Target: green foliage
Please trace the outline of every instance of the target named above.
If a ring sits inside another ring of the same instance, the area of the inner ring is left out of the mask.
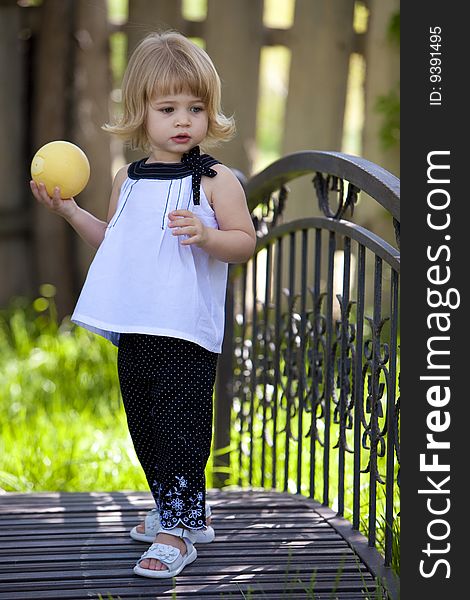
[[[110,51],[111,71],[113,79],[113,85],[116,89],[120,87],[123,75],[126,67],[127,47],[127,36],[121,32],[117,32],[110,35]]]
[[[116,364],[117,350],[110,342],[79,327],[75,327],[68,318],[58,324],[54,300],[55,288],[47,284],[40,287],[41,295],[31,303],[19,298],[7,309],[0,311],[0,410],[3,416],[0,426],[0,489],[22,492],[49,491],[148,490],[147,482],[136,456],[129,433],[120,394]],[[207,486],[212,487],[212,474],[209,468],[206,474]]]
[[[113,22],[124,22],[128,17],[128,0],[107,0],[108,14],[108,18]]]
[[[103,489],[146,489],[146,483],[134,453],[120,401],[115,362],[116,350],[110,343],[82,329],[73,327],[68,320],[58,325],[51,286],[41,286],[42,295],[31,304],[19,299],[9,309],[0,312],[0,408],[3,417],[0,428],[0,487],[8,491],[41,491],[45,490],[88,491]]]
[[[400,12],[398,11],[393,14],[390,20],[388,28],[388,39],[393,43],[400,45]]]
[[[379,135],[382,146],[385,150],[400,146],[400,98],[399,83],[388,92],[390,93],[379,96],[376,102],[375,107],[376,111],[382,116],[382,124],[380,128]],[[400,11],[392,15],[388,26],[387,35],[389,42],[399,50],[400,40]]]
[[[182,13],[184,18],[189,20],[196,21],[202,21],[206,18],[207,12],[207,0],[182,0]]]
[[[386,95],[379,96],[376,102],[376,109],[382,116],[382,125],[380,129],[380,139],[384,149],[389,149],[398,146],[400,142],[400,101],[398,88],[393,90],[392,90]]]

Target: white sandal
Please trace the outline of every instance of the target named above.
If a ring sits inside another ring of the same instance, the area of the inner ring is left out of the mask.
[[[193,562],[197,557],[197,551],[193,544],[195,533],[182,528],[175,528],[170,530],[161,530],[166,533],[182,538],[186,546],[186,554],[182,555],[179,549],[168,544],[155,543],[151,545],[149,549],[141,555],[134,568],[134,573],[141,576],[153,578],[170,578],[176,576],[183,570],[185,566]],[[140,566],[142,560],[152,558],[157,559],[168,568],[163,570],[147,569]]]
[[[162,531],[166,532],[161,528],[158,508],[154,508],[147,513],[144,523],[145,529],[143,533],[137,530],[137,526],[133,527],[130,532],[130,537],[137,541],[149,543],[153,542],[157,534]],[[212,526],[209,525],[205,530],[196,530],[195,535],[194,543],[209,543],[213,541],[215,537],[215,532]],[[210,504],[206,503],[205,516],[207,518],[211,516]]]

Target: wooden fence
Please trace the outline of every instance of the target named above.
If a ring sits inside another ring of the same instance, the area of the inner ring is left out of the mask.
[[[90,158],[92,175],[88,186],[78,199],[80,205],[104,220],[106,216],[112,174],[123,156],[121,146],[100,129],[107,120],[120,81],[113,80],[110,47],[126,46],[129,53],[149,31],[171,27],[193,37],[202,38],[222,77],[224,110],[237,118],[238,135],[232,142],[215,153],[219,159],[249,175],[252,171],[260,109],[259,85],[261,56],[264,48],[281,45],[290,49],[289,83],[285,103],[284,132],[278,155],[300,150],[342,150],[343,130],[351,56],[360,56],[367,66],[363,87],[365,104],[364,138],[361,155],[397,173],[397,151],[383,151],[377,141],[380,122],[374,107],[376,97],[387,93],[398,79],[397,52],[387,40],[387,25],[398,8],[398,0],[358,2],[351,0],[295,0],[293,24],[286,28],[267,26],[262,16],[269,0],[207,0],[207,11],[203,20],[191,20],[184,17],[182,0],[129,0],[127,19],[119,23],[109,20],[106,0],[44,0],[40,4],[27,1],[0,0],[0,120],[2,131],[0,138],[0,172],[5,186],[0,198],[0,306],[5,306],[16,295],[36,296],[41,282],[56,284],[59,315],[65,315],[72,310],[94,252],[81,241],[66,223],[34,205],[28,186],[30,160],[36,148],[52,139],[68,139],[81,146]],[[299,187],[297,201],[289,205],[290,217],[305,213],[305,204],[310,202]],[[353,22],[358,9],[369,11],[368,28],[361,33]]]

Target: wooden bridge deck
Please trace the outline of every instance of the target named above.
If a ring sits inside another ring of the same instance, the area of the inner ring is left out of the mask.
[[[132,540],[127,533],[152,505],[150,494],[137,492],[0,494],[0,600],[39,599],[102,599],[175,598],[200,598],[204,600],[227,598],[303,599],[346,600],[384,598],[376,589],[376,581],[362,559],[353,550],[352,545],[376,574],[380,569],[378,555],[329,510],[303,497],[267,491],[229,490],[210,490],[207,496],[212,508],[216,539],[210,545],[197,545],[198,559],[173,580],[154,580],[133,575],[132,567],[147,545]],[[307,592],[314,577],[313,592]]]

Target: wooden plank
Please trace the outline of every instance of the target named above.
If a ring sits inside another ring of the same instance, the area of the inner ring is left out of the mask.
[[[282,598],[287,592],[290,598],[304,598],[313,572],[316,578],[315,592],[329,594],[336,589],[334,598],[348,600],[368,597],[361,591],[366,587],[373,593],[375,583],[365,564],[358,560],[351,548],[326,519],[301,498],[273,492],[222,491],[207,495],[212,505],[217,538],[210,545],[198,545],[198,561],[187,567],[176,580],[176,586],[167,580],[158,581],[135,576],[131,569],[147,545],[130,539],[128,529],[143,516],[142,503],[150,504],[150,495],[121,493],[44,495],[6,494],[0,497],[0,600],[55,598],[72,599],[107,597],[108,592],[115,598],[139,598],[172,597],[220,598],[222,594],[239,596],[249,593],[254,596]]]
[[[3,562],[2,571],[8,569],[7,573],[22,572],[26,569],[37,569],[41,567],[46,571],[48,562],[54,561],[54,569],[60,572],[76,569],[78,563],[81,568],[88,569],[94,566],[97,571],[97,564],[103,569],[108,569],[106,561],[111,561],[114,568],[128,568],[130,561],[135,560],[136,550],[110,558],[109,553],[99,553],[91,557],[85,555],[79,559],[76,554],[70,555],[56,554],[52,552],[45,557],[30,557],[26,556],[6,558]],[[263,567],[263,572],[286,572],[285,556],[281,557],[277,556],[267,566],[265,557],[255,556],[206,556],[198,553],[198,563],[205,574],[228,572],[246,569],[246,566]],[[356,559],[351,555],[332,559],[331,555],[323,557],[315,557],[314,562],[309,556],[296,555],[295,571],[310,572],[314,569],[321,573],[337,573],[340,567],[343,573],[351,573],[355,574],[367,572],[365,566],[358,565]]]
[[[274,519],[266,516],[260,515],[259,520],[253,521],[253,518],[238,519],[233,519],[229,517],[222,517],[219,515],[213,515],[213,523],[216,523],[219,528],[233,528],[238,529],[242,528],[255,527],[261,523],[266,527],[274,527],[280,524],[288,528],[303,527],[319,529],[323,529],[328,528],[328,524],[318,519],[309,520],[305,518],[299,519],[295,517]],[[127,526],[138,523],[143,521],[143,515],[137,516],[133,515],[129,516],[108,514],[110,515],[101,514],[98,519],[100,524],[105,523],[120,523]],[[0,524],[4,529],[8,528],[13,529],[17,527],[25,529],[29,525],[37,523],[37,515],[23,520],[19,520],[19,515],[14,518],[0,518]],[[70,527],[75,524],[84,525],[97,522],[86,516],[73,516],[67,515],[67,522]],[[63,518],[59,516],[48,516],[46,522],[50,524],[57,524],[63,522]]]
[[[119,511],[99,512],[93,514],[86,510],[81,511],[67,512],[66,515],[48,511],[34,511],[28,510],[26,517],[23,509],[7,516],[0,516],[0,523],[4,527],[17,525],[24,528],[36,522],[39,517],[46,523],[63,523],[66,518],[68,525],[78,524],[109,523],[116,522],[126,524],[137,523],[142,521],[145,513],[138,514],[134,512],[123,513]],[[275,513],[262,510],[259,515],[249,514],[232,515],[212,512],[213,521],[222,527],[237,528],[255,527],[261,524],[265,527],[274,527],[279,524],[288,527],[302,527],[327,528],[328,524],[322,519],[313,513],[311,520],[306,513],[291,514],[287,515],[281,512]]]
[[[90,589],[67,592],[61,592],[60,598],[67,600],[82,600],[89,598],[98,599],[100,593],[104,600],[108,598],[107,594],[111,594],[114,599],[127,599],[134,600],[148,598],[155,600],[155,598],[176,598],[174,594],[177,590],[177,599],[195,597],[195,593],[190,589],[173,588],[168,586],[167,588],[158,590],[159,596],[155,597],[155,589],[150,588],[141,591],[136,595],[135,589],[126,590],[122,588],[114,588],[110,587],[105,589]],[[242,592],[248,592],[247,585],[244,589],[233,586],[231,590],[224,588],[216,594],[206,588],[197,592],[197,597],[206,600],[218,600],[229,597],[234,593],[236,598],[243,598]],[[375,595],[374,588],[369,588],[369,592],[337,591],[334,595],[334,600],[354,600],[358,599],[367,600],[381,598]],[[52,596],[47,592],[37,592],[34,596],[14,593],[0,594],[0,600],[29,600],[34,597],[34,599],[50,599],[57,596]],[[258,588],[255,592],[257,597],[272,600],[286,600],[286,591],[269,590],[269,596]],[[290,589],[288,593],[289,600],[304,600],[309,597],[303,589],[300,593],[296,593]],[[318,600],[322,599],[329,600],[333,598],[327,589],[324,596],[315,596]]]
[[[206,573],[198,575],[198,568],[190,564],[178,578],[177,587],[191,586],[193,592],[202,589],[202,586],[217,585],[218,590],[223,589],[224,579],[232,584],[236,582],[243,584],[254,582],[259,584],[262,579],[263,589],[275,589],[281,592],[285,583],[297,583],[297,579],[304,583],[308,583],[313,574],[312,570],[305,573],[296,572],[288,573],[282,572],[277,575],[247,573],[233,574],[235,573],[208,575]],[[104,587],[110,584],[114,586],[121,584],[123,588],[130,578],[134,588],[145,587],[150,581],[135,577],[130,568],[127,574],[121,569],[107,571],[105,578],[99,571],[82,571],[82,577],[74,578],[67,573],[63,577],[58,579],[57,583],[45,580],[43,588],[48,585],[59,590],[74,589],[90,585]],[[337,582],[337,589],[358,591],[368,584],[375,589],[372,579],[359,574],[354,578],[350,574]],[[337,577],[337,573],[331,573],[326,575],[316,574],[316,586],[331,590],[332,584]],[[32,577],[28,586],[22,586],[24,592],[29,587],[37,591],[41,586],[40,577]],[[17,590],[20,583],[20,577],[17,573],[17,578],[13,582],[12,591]],[[2,583],[2,591],[7,591],[7,586]],[[215,592],[215,588],[209,591]]]
[[[338,546],[342,547],[342,540],[337,539],[329,541],[314,540],[310,540],[305,536],[297,540],[293,540],[290,538],[274,538],[268,534],[264,536],[257,534],[248,540],[237,535],[235,539],[233,534],[229,536],[216,535],[216,539],[211,546],[216,550],[218,542],[229,541],[233,552],[239,547],[242,548],[257,550],[270,547],[274,548],[283,545],[290,545],[302,547],[309,545],[314,552],[327,548],[333,549]],[[87,550],[95,550],[103,546],[120,546],[135,543],[127,534],[118,538],[115,533],[104,533],[100,536],[95,538],[84,538],[75,532],[70,538],[70,540],[56,536],[56,539],[47,538],[42,541],[28,541],[28,546],[36,548],[47,547],[71,547],[75,546],[80,547],[86,546]],[[10,548],[15,546],[21,538],[17,538],[10,542],[2,542],[2,548]],[[250,541],[249,547],[247,548],[247,541]],[[79,540],[85,540],[82,544]]]
[[[0,522],[13,518],[14,514],[23,515],[26,509],[29,514],[47,514],[49,518],[63,518],[62,513],[67,512],[67,519],[74,518],[74,515],[81,516],[85,513],[91,514],[100,513],[100,518],[107,518],[108,514],[110,518],[114,515],[137,519],[143,518],[146,512],[139,509],[115,506],[105,510],[91,511],[89,507],[77,508],[65,511],[61,508],[35,508],[23,506],[19,507],[16,505],[6,511],[0,511]],[[282,510],[266,510],[260,509],[257,513],[237,511],[236,520],[241,521],[263,518],[269,518],[286,521],[299,521],[318,522],[323,520],[320,517],[311,511],[301,510],[295,511],[289,510],[289,514]],[[217,507],[211,509],[213,518],[219,520],[233,519],[232,511],[224,510]]]
[[[152,496],[144,493],[138,494],[127,492],[105,494],[101,493],[63,493],[57,494],[45,493],[39,494],[29,501],[27,493],[18,493],[8,492],[8,494],[0,494],[0,505],[21,503],[23,501],[30,506],[34,504],[46,504],[55,501],[58,506],[65,506],[69,504],[79,504],[85,502],[88,506],[101,501],[117,501],[120,506],[145,504],[149,506],[155,506]],[[282,496],[279,491],[280,497],[274,499],[270,493],[263,493],[259,495],[256,491],[246,492],[242,494],[236,489],[221,492],[220,494],[215,490],[208,490],[207,497],[209,502],[222,508],[226,507],[228,503],[245,504],[246,510],[252,509],[250,502],[261,504],[265,509],[265,505],[283,506],[287,505],[294,510],[298,506],[308,507],[307,498],[294,496],[290,499]]]
[[[237,531],[236,528],[222,532],[217,529],[217,541],[233,540],[235,535],[240,544],[252,543],[256,544],[260,541],[267,541],[292,542],[302,540],[318,543],[322,542],[328,545],[335,545],[335,543],[342,543],[343,539],[336,532],[315,532],[307,530],[299,531],[292,530],[288,532],[276,530]],[[99,545],[104,536],[108,537],[112,535],[120,543],[127,538],[129,529],[123,530],[106,529],[98,532],[96,530],[91,532],[87,530],[78,528],[73,530],[67,529],[64,533],[54,532],[42,528],[39,535],[29,534],[24,534],[20,531],[15,535],[1,537],[1,544],[6,546],[9,542],[14,543],[19,539],[41,544],[41,539],[45,539],[47,543],[61,545],[62,540],[74,539],[86,539],[88,544]]]
[[[186,568],[180,577],[188,581],[193,581],[195,585],[203,578],[206,583],[218,583],[224,575],[229,575],[235,580],[244,581],[255,576],[262,574],[264,582],[272,582],[279,581],[281,576],[285,576],[286,579],[298,575],[304,578],[309,576],[316,570],[318,581],[329,581],[337,577],[338,571],[320,572],[314,568],[306,566],[301,570],[294,564],[287,569],[285,565],[281,565],[281,568],[258,569],[257,573],[253,573],[250,565],[234,565],[229,569],[212,569],[212,572],[208,572],[209,567],[201,562],[198,567],[191,565]],[[123,568],[118,568],[114,564],[106,569],[88,568],[35,572],[36,573],[12,570],[9,577],[5,576],[1,579],[3,590],[10,582],[15,590],[19,584],[34,585],[41,581],[62,587],[66,584],[69,588],[75,581],[80,582],[85,578],[114,580],[132,575],[132,567],[140,555],[136,555],[135,560]],[[344,575],[341,580],[344,586],[358,586],[365,580],[372,580],[370,575],[360,572],[347,572],[341,571]],[[201,570],[205,566],[203,574]]]
[[[128,598],[132,600],[147,598],[156,599],[155,593],[151,589],[147,590],[142,590],[137,597],[134,590],[130,591],[119,589],[114,597],[114,600]],[[90,598],[97,599],[100,592],[105,600],[108,598],[107,593],[90,590],[76,592],[66,593],[60,597],[69,600],[84,600],[84,598]],[[334,596],[334,600],[369,600],[378,598],[373,593],[366,595],[361,592],[337,592]],[[219,593],[214,594],[210,592],[206,591],[203,595],[198,595],[206,600],[219,600],[229,597]],[[32,599],[31,595],[21,595],[16,594],[4,596],[0,594],[0,598],[7,600],[17,600]],[[298,593],[289,591],[288,596],[289,600],[304,600],[308,597],[305,591]],[[286,592],[274,592],[270,591],[269,600],[286,600]],[[159,598],[174,598],[173,591],[173,587],[159,591]],[[178,598],[186,598],[194,595],[190,593],[182,593],[178,591]],[[38,599],[43,598],[51,599],[50,596],[39,593],[33,597]],[[243,598],[238,588],[235,598]],[[321,597],[328,600],[332,599],[330,594]],[[261,598],[267,599],[266,595],[261,594]],[[110,594],[112,590],[107,590]]]
[[[109,593],[116,598],[137,598],[145,597],[158,598],[168,593],[172,586],[168,583],[163,583],[156,579],[152,581],[136,582],[132,581],[132,587],[126,580],[118,579],[113,581],[99,580],[95,583],[88,580],[77,582],[79,587],[68,590],[59,588],[57,595],[47,589],[43,592],[35,588],[18,592],[14,589],[0,593],[0,598],[12,600],[19,598],[62,598],[79,597],[96,598],[100,592],[105,599]],[[225,594],[237,593],[237,597],[241,597],[239,592],[262,592],[265,598],[271,598],[271,593],[280,593],[289,590],[303,591],[310,586],[310,578],[288,580],[282,579],[277,582],[270,581],[261,583],[255,578],[247,583],[246,578],[238,581],[220,582],[207,581],[201,582],[197,585],[190,581],[185,585],[184,578],[180,574],[176,587],[177,597],[180,598],[186,594],[196,598],[203,597],[209,592],[213,593],[217,590],[219,599]],[[334,579],[330,581],[315,581],[315,594],[326,592],[331,599],[331,590],[348,594],[367,589],[370,594],[362,598],[377,598],[374,594],[375,586],[371,583],[362,581],[336,585]],[[218,585],[216,590],[208,588],[214,584]],[[74,596],[79,589],[81,596]],[[289,599],[291,594],[287,592]],[[83,594],[86,589],[87,595]],[[143,595],[147,592],[149,596]],[[159,595],[155,596],[156,591]]]

